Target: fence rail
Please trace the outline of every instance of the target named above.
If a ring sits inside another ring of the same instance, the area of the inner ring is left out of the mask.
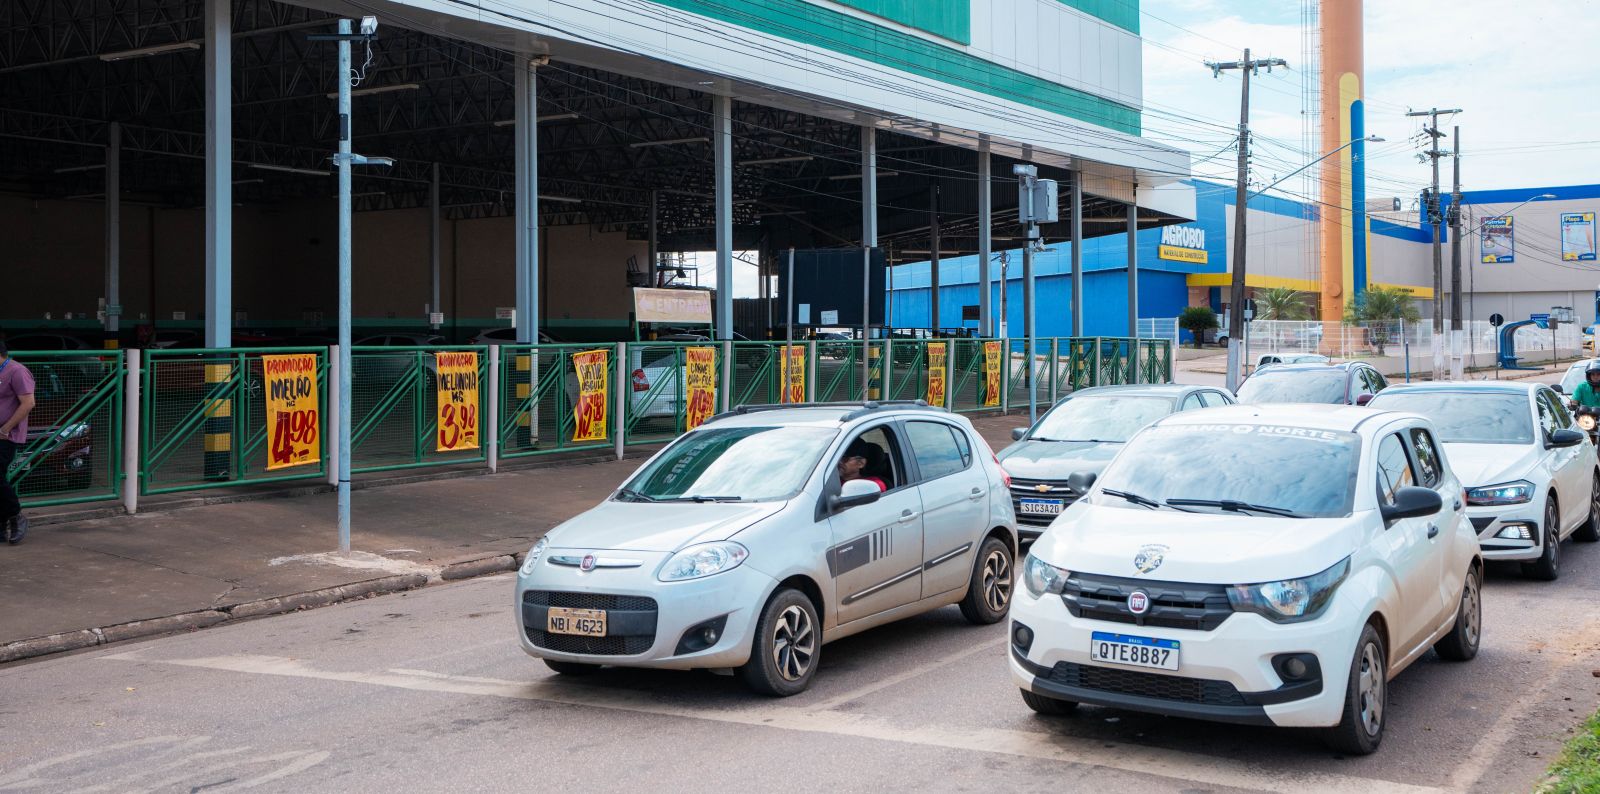
[[[1171,381],[1171,340],[1108,338],[1022,340],[930,339],[817,340],[795,343],[788,353],[783,342],[637,343],[414,347],[358,347],[351,349],[351,449],[352,471],[363,472],[488,462],[493,447],[495,460],[670,441],[688,429],[691,400],[699,398],[698,411],[713,411],[743,404],[924,398],[958,413],[1026,406],[1030,389],[1044,407],[1075,389],[1117,383]],[[29,507],[101,500],[211,488],[327,478],[336,454],[330,441],[338,400],[329,376],[337,349],[315,347],[144,350],[142,366],[130,376],[129,354],[120,351],[18,352],[15,358],[34,371],[38,400],[27,441],[6,473]],[[312,356],[317,410],[313,426],[302,429],[321,440],[318,454],[288,466],[269,467],[277,445],[268,421],[269,385],[264,356]],[[446,405],[473,406],[479,443],[440,452],[440,369],[458,374]],[[465,381],[469,360],[439,359],[440,353],[476,354],[476,380]],[[696,362],[696,383],[709,384],[714,396],[690,387],[690,356]]]

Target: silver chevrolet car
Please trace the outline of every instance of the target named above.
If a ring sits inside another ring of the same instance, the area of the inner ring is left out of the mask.
[[[533,546],[518,574],[515,603],[521,647],[561,674],[584,674],[604,665],[684,669],[736,670],[755,691],[785,697],[805,690],[817,668],[823,643],[922,612],[958,604],[968,621],[995,624],[1006,616],[1011,599],[1017,534],[1005,473],[966,418],[919,403],[870,402],[743,407],[715,418],[661,450],[601,504],[555,528]],[[845,469],[860,475],[840,482]]]

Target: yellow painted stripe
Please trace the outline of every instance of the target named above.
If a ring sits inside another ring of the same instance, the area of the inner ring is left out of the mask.
[[[521,427],[527,427],[531,426],[531,414],[523,414],[518,417],[518,425]]]
[[[104,349],[111,350],[119,349],[119,340],[115,339],[104,340]]]
[[[231,376],[232,364],[207,364],[205,367],[205,383],[217,383],[226,382]]]
[[[517,399],[525,399],[529,396],[531,389],[531,384],[525,383],[517,383],[515,386],[515,391]]]
[[[205,418],[227,418],[232,416],[232,405],[231,400],[224,399],[212,400],[205,412]]]
[[[524,372],[531,370],[531,356],[527,355],[519,355],[515,357],[516,361],[516,370]]]
[[[1343,295],[1352,300],[1357,292],[1367,286],[1354,284],[1354,249],[1358,242],[1357,233],[1365,237],[1365,232],[1354,228],[1353,198],[1354,148],[1345,148],[1339,155],[1338,183],[1340,199],[1338,213],[1343,289]],[[1340,74],[1338,106],[1341,144],[1352,139],[1352,104],[1361,98],[1360,79],[1352,71]],[[1371,256],[1368,250],[1369,283],[1370,278]]]
[[[227,452],[231,450],[231,434],[227,433],[207,433],[204,438],[204,450],[207,452]]]
[[[1321,283],[1317,280],[1255,274],[1246,274],[1246,286],[1253,288],[1288,288],[1306,292],[1320,293]],[[1202,274],[1190,274],[1187,278],[1187,287],[1229,287],[1233,281],[1230,273],[1204,273]],[[1407,290],[1419,298],[1433,298],[1433,291],[1431,287],[1370,282],[1370,287],[1398,288]]]

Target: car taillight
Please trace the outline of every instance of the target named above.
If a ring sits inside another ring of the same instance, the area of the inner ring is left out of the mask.
[[[649,390],[650,385],[645,373],[642,369],[635,369],[632,373],[631,378],[633,391],[638,392],[643,392]]]
[[[1012,481],[1010,476],[993,452],[991,452],[991,456],[997,467],[1001,473],[1004,485],[1008,489],[1011,487]]]

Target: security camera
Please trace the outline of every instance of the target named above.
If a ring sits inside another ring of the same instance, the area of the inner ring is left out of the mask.
[[[361,18],[359,29],[360,34],[364,36],[371,36],[375,34],[377,29],[377,20],[375,16],[368,15]]]

